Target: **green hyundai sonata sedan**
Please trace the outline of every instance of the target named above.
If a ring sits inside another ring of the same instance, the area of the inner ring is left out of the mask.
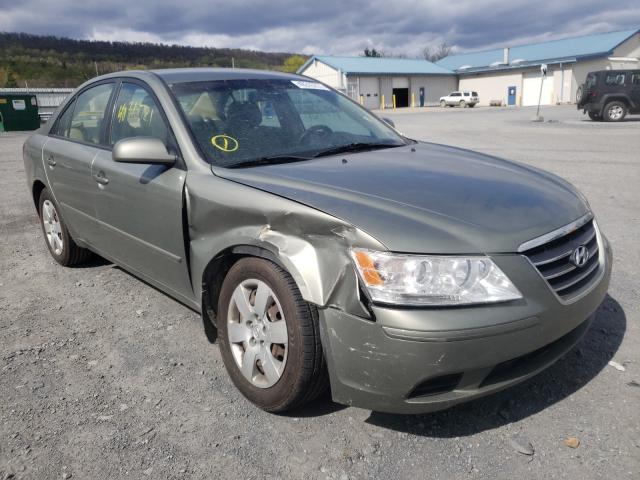
[[[180,69],[122,72],[96,78],[82,85],[23,146],[27,178],[50,254],[63,266],[76,266],[95,252],[197,311],[214,326],[224,364],[234,384],[251,402],[268,411],[285,411],[309,402],[329,387],[335,402],[388,412],[429,412],[494,392],[531,377],[557,360],[582,337],[608,289],[613,254],[584,197],[566,181],[534,168],[466,150],[412,140],[338,92],[305,76],[237,69]]]

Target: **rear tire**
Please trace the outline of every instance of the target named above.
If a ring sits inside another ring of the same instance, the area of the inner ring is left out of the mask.
[[[320,339],[319,326],[316,308],[304,301],[292,277],[278,265],[263,259],[250,257],[241,259],[231,267],[223,283],[218,304],[219,345],[223,361],[233,383],[247,399],[265,411],[282,412],[293,409],[311,401],[328,388],[328,375]]]
[[[610,122],[617,122],[622,121],[625,117],[628,110],[626,104],[622,102],[618,101],[612,101],[607,104],[604,109],[603,114],[604,120]]]
[[[588,115],[591,120],[596,121],[600,121],[602,120],[602,116],[600,114],[592,112],[588,112]]]
[[[48,190],[46,188],[41,191],[38,204],[40,221],[46,244],[52,257],[61,265],[69,267],[77,265],[82,263],[91,257],[92,253],[88,250],[80,247],[74,242],[64,222],[59,213],[59,207]]]
[[[468,104],[468,107],[471,108],[475,107],[475,104]]]

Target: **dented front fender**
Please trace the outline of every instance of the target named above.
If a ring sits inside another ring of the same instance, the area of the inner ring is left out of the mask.
[[[384,249],[383,245],[372,237],[343,221],[327,214],[285,198],[206,173],[190,172],[187,176],[185,194],[190,247],[190,263],[194,291],[201,302],[203,276],[208,263],[222,252],[236,246],[252,246],[268,251],[293,277],[304,299],[320,307],[335,306],[357,315],[368,316],[367,312],[358,299],[357,277],[349,256],[349,247]]]

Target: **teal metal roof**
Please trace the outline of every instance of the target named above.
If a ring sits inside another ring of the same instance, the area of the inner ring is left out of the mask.
[[[298,73],[302,73],[313,61],[317,60],[341,71],[346,74],[374,74],[378,75],[391,74],[418,74],[441,75],[452,75],[454,72],[442,66],[420,59],[407,59],[376,57],[352,57],[330,56],[313,56],[298,69]]]
[[[582,58],[609,55],[616,47],[629,38],[640,31],[639,29],[588,35],[525,45],[510,47],[509,58],[510,63],[518,59],[518,64],[490,66],[495,63],[503,61],[503,48],[448,56],[435,63],[440,66],[460,73],[513,68],[544,63],[557,63],[562,60],[569,61],[575,61]]]

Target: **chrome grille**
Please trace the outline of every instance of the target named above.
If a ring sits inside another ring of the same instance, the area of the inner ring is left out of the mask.
[[[546,242],[523,251],[557,295],[565,301],[570,302],[589,290],[599,277],[601,269],[598,238],[593,219],[589,217],[584,221],[578,221],[575,226],[566,229],[563,235],[557,237],[553,236]],[[588,257],[585,263],[578,267],[572,263],[571,257],[576,248],[582,245],[586,246],[588,250]]]

